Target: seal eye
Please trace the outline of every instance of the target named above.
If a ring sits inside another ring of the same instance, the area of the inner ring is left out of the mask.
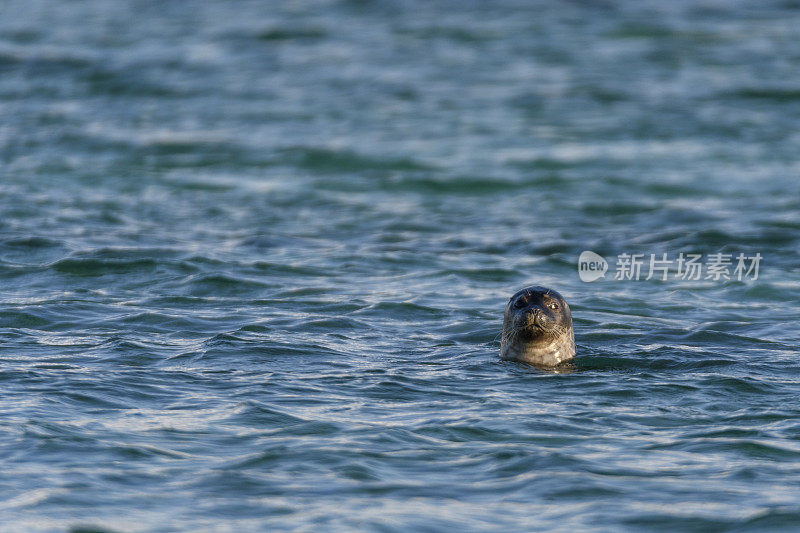
[[[521,308],[525,306],[525,300],[522,298],[521,298],[517,300],[514,305],[515,308]]]
[[[548,307],[553,310],[558,309],[559,307],[557,303],[551,302],[553,303],[548,304]]]

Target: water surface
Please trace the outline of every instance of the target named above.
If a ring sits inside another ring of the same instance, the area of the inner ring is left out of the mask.
[[[800,53],[797,44],[800,10],[795,2],[222,2],[218,3],[6,0],[0,10],[0,515],[11,531],[244,531],[661,530],[665,531],[790,530],[800,522],[800,371],[797,322],[800,293]],[[572,305],[580,357],[575,372],[554,373],[498,360],[498,337],[506,298],[532,282],[557,288]],[[579,281],[575,261],[585,249],[613,259],[620,253],[760,253],[764,257],[757,281]]]

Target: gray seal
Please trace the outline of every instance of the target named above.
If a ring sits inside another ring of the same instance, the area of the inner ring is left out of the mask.
[[[520,290],[511,297],[505,309],[500,354],[501,359],[524,362],[540,366],[554,366],[574,358],[576,352],[571,314],[568,304],[557,291],[539,286],[532,286]]]

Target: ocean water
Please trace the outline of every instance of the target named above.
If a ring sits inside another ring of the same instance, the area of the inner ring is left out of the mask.
[[[583,2],[479,1],[196,2],[3,0],[0,11],[0,530],[48,532],[309,531],[767,531],[800,529],[800,52],[800,4],[793,1],[613,1]],[[498,338],[506,298],[529,283],[558,289],[572,306],[579,356],[573,365],[554,371],[498,360]],[[661,278],[614,279],[619,254],[761,255],[759,274],[741,280]],[[586,284],[578,276],[578,255],[589,249],[610,262],[605,278]]]

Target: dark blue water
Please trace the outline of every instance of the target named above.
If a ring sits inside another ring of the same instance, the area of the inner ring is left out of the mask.
[[[161,2],[5,0],[0,9],[0,522],[7,531],[323,531],[582,530],[742,531],[793,530],[800,526],[800,332],[800,4],[790,1],[726,2]],[[533,282],[558,289],[572,305],[579,359],[558,373],[498,360],[498,338],[505,301],[515,290]],[[613,280],[614,260],[621,253],[763,255],[757,280]],[[586,249],[610,259],[610,274],[593,284],[579,281],[576,258]]]

